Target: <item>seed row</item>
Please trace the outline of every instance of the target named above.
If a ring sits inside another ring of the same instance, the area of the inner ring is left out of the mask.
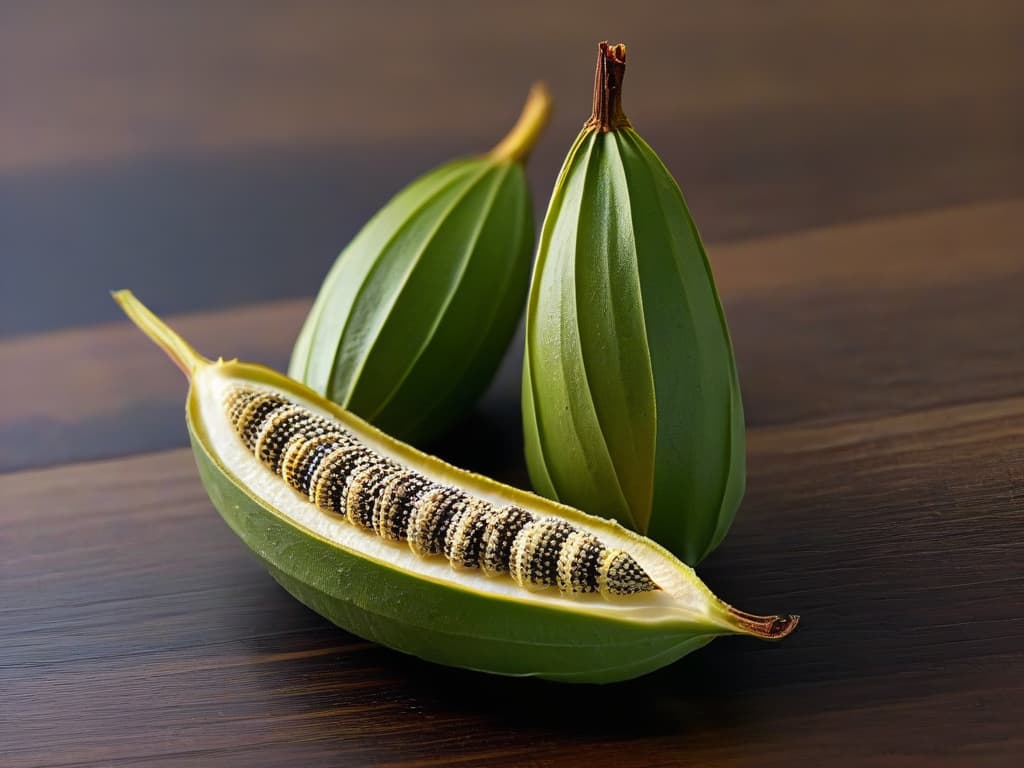
[[[482,569],[487,575],[507,574],[523,588],[556,586],[563,593],[635,594],[659,589],[629,553],[605,546],[597,537],[555,517],[538,517],[515,505],[499,506],[467,494],[459,488],[435,482],[371,450],[337,422],[317,415],[282,396],[252,388],[234,387],[225,398],[225,408],[236,433],[253,455],[297,492],[324,511],[345,517],[349,522],[390,541],[406,541],[417,556],[443,556],[456,568]]]

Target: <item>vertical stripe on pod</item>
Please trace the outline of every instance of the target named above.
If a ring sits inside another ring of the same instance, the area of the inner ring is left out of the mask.
[[[255,390],[233,388],[228,393],[224,399],[225,407],[227,411],[229,419],[237,432],[240,433],[244,423],[242,419],[242,415],[246,407],[259,393]]]
[[[509,574],[520,587],[528,588],[533,584],[530,580],[530,564],[544,531],[539,521],[534,521],[523,527],[514,539],[510,552],[509,567]]]
[[[557,584],[557,570],[559,555],[563,545],[571,533],[575,530],[572,525],[564,521],[553,518],[545,518],[537,524],[542,528],[542,533],[531,556],[529,576],[531,582],[537,585],[549,586]]]
[[[481,567],[486,574],[495,575],[509,572],[509,564],[513,542],[523,527],[533,522],[536,518],[529,511],[510,505],[501,508],[489,516],[483,538],[483,554],[481,558]]]
[[[275,410],[265,418],[257,436],[254,451],[258,459],[273,472],[279,474],[279,462],[283,457],[288,441],[301,430],[303,425],[308,419],[307,411],[297,406],[285,406]]]
[[[586,592],[586,585],[578,582],[574,577],[574,567],[579,557],[585,550],[586,546],[595,538],[581,530],[573,530],[568,536],[559,551],[556,569],[556,580],[559,591],[569,593]]]
[[[321,460],[311,480],[310,499],[318,508],[345,516],[345,496],[353,470],[368,452],[359,446],[345,445],[335,449]]]
[[[494,511],[493,505],[480,499],[470,498],[464,502],[461,509],[453,519],[445,537],[444,555],[454,567],[475,568],[479,567],[483,546],[483,540],[489,517]]]
[[[254,451],[259,433],[266,418],[276,410],[286,405],[286,401],[275,395],[261,393],[250,400],[242,409],[239,415],[239,434],[250,451]]]
[[[419,556],[429,556],[429,539],[428,532],[431,528],[429,520],[435,515],[440,501],[452,490],[449,486],[435,485],[430,485],[422,493],[414,506],[407,530],[407,541],[411,550]]]
[[[302,495],[309,497],[313,479],[322,460],[333,451],[346,446],[338,434],[326,434],[298,443],[292,443],[286,452],[283,462],[282,476],[291,487]]]
[[[398,470],[383,463],[370,463],[359,467],[353,472],[345,494],[345,514],[350,523],[372,530],[374,509],[384,485]]]
[[[580,547],[571,565],[571,581],[577,591],[588,593],[599,592],[599,569],[607,549],[605,545],[595,537],[591,535]]]
[[[453,561],[457,544],[456,537],[460,526],[466,514],[474,505],[474,499],[466,495],[450,504],[451,514],[439,521],[438,536],[442,542],[442,554],[448,561]]]
[[[464,500],[469,496],[459,489],[449,485],[435,485],[421,496],[415,507],[413,517],[408,528],[408,538],[410,546],[414,552],[421,556],[437,555],[443,553],[445,536],[453,516]]]
[[[404,470],[393,474],[386,480],[373,510],[372,523],[377,535],[390,541],[401,541],[407,538],[409,524],[416,501],[429,483],[422,475],[410,470]]]

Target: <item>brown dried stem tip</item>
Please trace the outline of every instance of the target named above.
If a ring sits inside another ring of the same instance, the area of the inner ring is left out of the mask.
[[[607,132],[631,126],[622,109],[621,102],[621,91],[625,68],[626,47],[623,43],[612,45],[606,41],[599,43],[599,49],[595,77],[592,114],[584,128]]]

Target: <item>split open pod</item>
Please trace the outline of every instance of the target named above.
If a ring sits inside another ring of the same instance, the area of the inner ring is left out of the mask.
[[[743,634],[768,639],[784,638],[796,625],[796,616],[754,616],[735,610],[716,598],[690,569],[657,544],[611,522],[458,469],[398,441],[297,382],[258,365],[205,358],[125,290],[114,295],[129,317],[175,361],[191,382],[184,413],[200,477],[212,501],[226,522],[288,592],[330,621],[362,637],[430,661],[494,673],[580,682],[604,682],[630,678],[664,666],[722,634]]]

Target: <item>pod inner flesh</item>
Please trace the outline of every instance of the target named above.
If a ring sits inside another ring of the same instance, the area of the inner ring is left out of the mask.
[[[493,575],[507,574],[522,587],[556,587],[566,593],[598,593],[610,596],[630,595],[659,589],[628,553],[607,547],[601,540],[556,517],[539,517],[517,506],[498,506],[469,495],[456,486],[434,482],[409,467],[379,456],[336,420],[320,417],[281,394],[255,387],[231,387],[223,404],[238,437],[261,463],[322,512],[345,517],[350,523],[391,541],[408,541],[413,552],[424,557],[442,555],[454,566],[483,569]]]
[[[632,621],[712,624],[731,629],[715,608],[718,602],[689,569],[657,545],[630,532],[616,524],[594,518],[571,509],[450,466],[390,438],[347,412],[325,408],[299,386],[277,377],[272,382],[259,380],[261,368],[233,362],[206,365],[195,372],[189,418],[222,468],[262,504],[301,527],[339,547],[450,588],[475,591],[506,600],[540,602],[569,611],[605,614]],[[453,568],[444,557],[424,557],[414,553],[407,542],[390,540],[317,507],[261,462],[238,436],[224,403],[238,387],[262,389],[279,394],[318,417],[337,422],[382,459],[413,470],[432,483],[453,486],[491,505],[521,507],[537,517],[563,519],[579,531],[596,537],[608,547],[625,551],[661,589],[620,596],[563,593],[554,588],[527,590],[513,580],[484,569]]]

